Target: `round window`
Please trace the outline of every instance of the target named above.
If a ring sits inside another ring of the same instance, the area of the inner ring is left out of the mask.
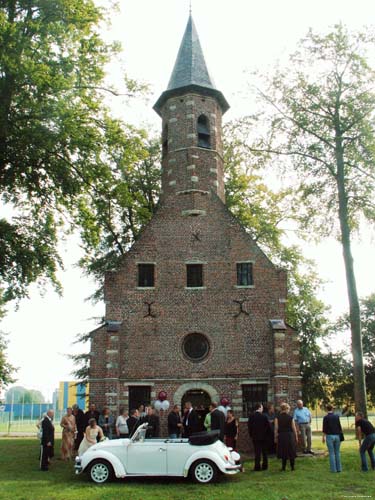
[[[192,333],[185,337],[183,344],[183,350],[185,355],[192,361],[197,362],[202,360],[208,355],[209,349],[209,344],[208,340],[204,335],[197,333]]]

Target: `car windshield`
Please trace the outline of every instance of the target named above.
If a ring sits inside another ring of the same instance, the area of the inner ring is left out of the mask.
[[[145,439],[147,428],[147,424],[142,424],[136,431],[133,436],[132,439],[133,442],[143,442]]]

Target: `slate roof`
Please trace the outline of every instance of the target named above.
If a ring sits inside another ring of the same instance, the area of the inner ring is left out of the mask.
[[[160,114],[160,108],[169,97],[176,95],[181,95],[187,91],[195,91],[202,94],[216,97],[220,104],[224,113],[229,107],[227,102],[223,95],[216,87],[208,71],[200,43],[198,34],[191,14],[190,14],[182,41],[167,89],[160,97],[153,108]]]
[[[192,16],[190,14],[182,41],[179,50],[172,74],[168,86],[168,90],[184,87],[191,84],[194,84],[210,88],[216,88],[214,83],[208,71],[197,32]]]

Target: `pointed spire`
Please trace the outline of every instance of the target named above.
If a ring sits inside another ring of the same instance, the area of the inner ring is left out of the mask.
[[[209,74],[204,57],[195,25],[191,15],[190,14],[182,41],[179,50],[172,74],[168,86],[168,90],[184,87],[192,84],[210,88],[215,88],[213,81]]]
[[[154,107],[159,114],[160,108],[166,99],[175,94],[179,95],[190,89],[209,95],[214,95],[218,100],[224,112],[229,108],[229,106],[223,95],[216,87],[208,71],[196,28],[190,11],[189,17],[183,38],[178,53],[177,57],[167,89],[160,97]]]

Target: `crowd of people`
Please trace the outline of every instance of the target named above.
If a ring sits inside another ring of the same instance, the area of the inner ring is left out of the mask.
[[[303,453],[315,455],[312,450],[311,411],[303,405],[303,401],[299,400],[292,414],[288,403],[282,403],[277,413],[273,404],[269,404],[265,407],[260,403],[256,404],[248,420],[248,431],[254,447],[254,471],[268,470],[268,457],[276,455],[282,462],[281,470],[285,471],[289,460],[290,469],[294,470],[298,444],[301,443]],[[67,409],[60,422],[62,430],[61,460],[71,460],[76,454],[81,455],[100,440],[131,437],[141,424],[147,423],[146,438],[156,438],[160,436],[160,422],[158,413],[153,407],[141,405],[136,409],[121,409],[116,419],[107,406],[100,413],[92,402],[85,413],[76,405]],[[207,431],[217,431],[218,437],[229,447],[236,450],[239,428],[238,420],[229,406],[219,406],[213,401],[202,423],[199,413],[193,407],[192,402],[187,401],[181,413],[179,405],[174,405],[167,418],[168,434],[169,439],[187,438],[203,429]],[[342,472],[340,451],[340,446],[344,438],[339,416],[334,413],[333,405],[327,405],[327,414],[323,417],[322,440],[327,446],[331,472]],[[356,413],[355,424],[358,439],[362,471],[368,471],[366,452],[370,459],[371,468],[375,471],[375,459],[373,451],[375,444],[375,428],[361,413]],[[53,410],[49,410],[40,423],[42,433],[41,440],[40,465],[41,470],[46,471],[50,461],[54,455],[54,439]]]
[[[288,403],[282,403],[277,413],[272,403],[265,408],[260,403],[255,405],[253,413],[249,416],[248,423],[249,434],[252,439],[254,447],[254,471],[268,470],[268,457],[275,454],[282,462],[281,470],[285,472],[289,460],[291,470],[294,471],[298,444],[300,443],[304,454],[315,454],[312,450],[311,413],[309,409],[303,405],[303,401],[299,399],[292,415]],[[329,457],[330,471],[334,473],[340,473],[342,469],[340,450],[341,441],[345,441],[339,415],[335,414],[333,406],[329,404],[326,406],[327,414],[323,417],[322,436],[322,441],[326,444]],[[355,418],[355,426],[359,447],[362,471],[367,472],[369,469],[366,454],[368,454],[372,470],[375,470],[375,458],[373,450],[375,445],[375,428],[369,420],[365,419],[363,413],[357,412]]]

